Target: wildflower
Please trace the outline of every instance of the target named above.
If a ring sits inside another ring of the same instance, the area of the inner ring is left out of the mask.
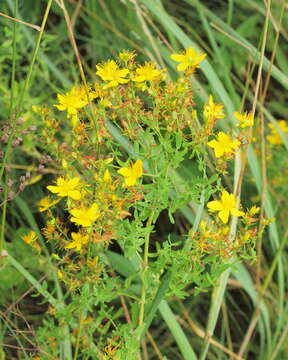
[[[69,116],[70,115],[76,115],[78,110],[85,106],[86,104],[83,100],[72,95],[71,92],[69,92],[63,95],[59,94],[58,93],[57,98],[59,104],[55,104],[52,106],[55,106],[58,110],[63,111],[67,110]]]
[[[94,88],[95,92],[97,95],[97,97],[102,99],[106,97],[107,96],[107,92],[104,90],[99,82],[95,82],[94,84]]]
[[[41,106],[33,105],[32,108],[33,111],[38,114],[44,116],[48,115],[50,113],[50,109],[43,106],[43,107]]]
[[[185,52],[178,54],[171,54],[170,57],[173,60],[180,63],[177,67],[178,72],[179,71],[184,71],[188,69],[190,69],[193,71],[200,66],[200,64],[205,58],[207,54],[203,53],[204,54],[198,54],[194,48],[190,47],[183,51]]]
[[[92,225],[100,216],[100,212],[97,203],[93,203],[89,208],[84,208],[84,207],[79,209],[75,208],[71,210],[70,211],[70,212],[72,216],[71,221],[75,223],[84,227],[88,227]]]
[[[211,95],[210,94],[208,104],[205,104],[204,107],[204,116],[205,118],[210,120],[213,119],[213,120],[220,119],[225,117],[224,110],[223,112],[224,105],[222,104],[218,104],[214,103],[213,96]]]
[[[283,143],[283,141],[279,134],[278,130],[276,128],[273,124],[269,123],[268,125],[271,130],[271,134],[266,137],[269,143],[273,145],[279,145]],[[287,123],[283,120],[279,120],[281,121],[277,121],[277,123],[282,131],[284,133],[288,133],[288,128]]]
[[[234,195],[233,194],[229,194],[226,190],[224,190],[221,196],[221,200],[212,201],[207,204],[208,209],[213,212],[217,211],[218,213],[219,211],[218,216],[221,220],[225,225],[228,221],[230,214],[236,216],[243,216],[244,212],[237,210],[236,205],[236,200]]]
[[[83,245],[87,244],[88,240],[89,240],[89,236],[87,235],[82,235],[81,233],[77,233],[73,232],[71,234],[73,241],[69,243],[69,244],[65,246],[65,248],[70,249],[76,249],[76,251],[81,251]]]
[[[137,76],[135,76],[132,80],[136,82],[152,81],[158,78],[161,74],[161,72],[157,69],[156,68],[155,64],[151,62],[145,62],[145,64],[137,68],[136,71]]]
[[[48,196],[45,197],[39,200],[37,204],[38,206],[39,211],[42,212],[46,211],[51,207],[59,202],[61,200],[50,200],[52,199]]]
[[[238,112],[234,112],[234,115],[239,122],[240,123],[236,126],[243,128],[248,127],[252,127],[254,123],[254,119],[252,113],[248,113],[246,112],[242,114]]]
[[[137,54],[133,51],[126,50],[122,50],[119,54],[119,56],[120,60],[121,60],[125,63],[132,62],[134,59],[136,55]]]
[[[38,238],[37,234],[33,231],[31,231],[27,234],[22,236],[23,241],[28,244],[30,245],[34,243]]]
[[[109,100],[105,99],[101,99],[98,103],[99,106],[103,108],[110,107],[112,107],[112,104]]]
[[[89,96],[90,101],[97,97],[96,93],[90,91],[83,86],[74,86],[70,91],[63,95],[64,94],[58,94],[57,97],[59,104],[52,105],[58,109],[58,110],[63,111],[67,110],[67,112],[70,117],[72,116],[76,116],[78,112],[78,110],[82,108],[86,105],[88,104],[87,92]]]
[[[137,179],[141,177],[143,173],[142,161],[141,160],[137,160],[131,167],[123,167],[118,170],[118,173],[123,176],[124,176],[126,186],[134,186],[136,183]]]
[[[149,89],[146,83],[144,82],[140,83],[137,83],[136,86],[137,88],[144,92],[145,91]]]
[[[216,158],[220,158],[221,157],[225,154],[233,154],[235,150],[239,147],[240,143],[239,141],[233,141],[231,137],[223,132],[219,132],[217,136],[217,140],[213,140],[207,143],[209,147],[213,148],[215,153]]]
[[[57,186],[47,186],[47,189],[53,193],[55,193],[60,197],[66,197],[66,196],[71,198],[74,200],[78,200],[81,198],[81,194],[79,190],[76,189],[79,184],[80,179],[77,177],[72,178],[67,180],[62,177],[59,177],[56,181]]]
[[[103,181],[107,183],[111,183],[112,179],[110,173],[108,169],[106,169],[104,173],[103,180]]]
[[[109,82],[104,86],[104,90],[106,88],[115,87],[119,84],[123,84],[128,82],[129,80],[124,78],[129,72],[129,70],[125,68],[124,69],[120,69],[117,63],[114,60],[110,60],[108,61],[102,65],[101,64],[96,65],[96,70],[97,68],[96,74],[104,81]]]
[[[260,210],[260,208],[255,206],[254,204],[248,211],[247,214],[252,217],[256,215]]]
[[[71,116],[70,118],[72,127],[75,128],[78,126],[80,122],[79,121],[78,115],[77,114],[75,115],[71,115]]]

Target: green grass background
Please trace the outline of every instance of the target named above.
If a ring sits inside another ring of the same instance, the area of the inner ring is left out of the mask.
[[[90,80],[95,79],[95,66],[98,62],[114,57],[122,49],[137,50],[139,61],[151,60],[168,69],[171,78],[176,78],[175,65],[168,57],[173,50],[177,52],[191,45],[206,52],[208,56],[195,80],[195,102],[200,106],[207,100],[208,94],[212,93],[217,101],[224,103],[228,116],[218,124],[220,128],[229,129],[234,120],[232,114],[243,106],[249,110],[252,106],[265,24],[269,26],[262,72],[262,88],[267,76],[270,76],[268,91],[263,103],[257,102],[257,110],[262,109],[266,126],[280,119],[287,119],[288,53],[287,3],[283,0],[271,0],[271,11],[268,15],[264,2],[259,0],[184,0],[178,1],[162,0],[109,0],[87,0],[76,2],[64,1],[70,17],[75,19],[74,34],[78,46],[85,72]],[[264,204],[266,218],[275,218],[262,237],[261,286],[261,305],[257,304],[256,271],[254,265],[242,264],[221,279],[220,287],[214,288],[214,297],[209,293],[191,297],[183,302],[175,301],[157,303],[151,333],[161,352],[170,359],[234,359],[244,339],[256,309],[260,309],[259,318],[254,331],[242,355],[246,359],[288,359],[287,253],[285,249],[287,237],[287,181],[277,186],[273,180],[282,176],[287,167],[288,138],[280,131],[284,144],[275,151],[267,145],[267,153],[273,153],[273,162],[267,163],[267,179]],[[25,83],[31,62],[31,55],[40,34],[35,30],[0,16],[0,117],[4,124],[18,110],[16,105],[20,102],[24,110],[23,116],[33,124],[31,105],[54,104],[56,93],[65,91],[80,80],[76,57],[69,39],[62,9],[53,1],[29,81]],[[6,266],[0,275],[1,286],[4,290],[0,294],[2,305],[1,316],[0,343],[13,342],[9,333],[14,326],[21,329],[22,323],[16,316],[6,312],[7,308],[32,285],[45,297],[45,286],[37,281],[43,274],[43,270],[33,263],[34,256],[19,238],[29,227],[38,232],[43,222],[36,209],[36,202],[44,193],[44,186],[52,176],[46,174],[41,181],[29,187],[8,206],[1,207],[2,220],[5,216],[5,237],[8,241],[7,250],[13,257],[12,266]],[[40,26],[48,1],[22,0],[1,0],[0,12]],[[242,194],[243,203],[249,205],[252,197],[263,195],[263,162],[252,146],[249,152],[248,163]],[[13,154],[13,163],[26,166],[36,163],[41,151],[31,153],[32,144],[25,140],[23,149]],[[38,316],[29,310],[29,299],[21,301],[21,311],[36,327],[41,321],[41,306]],[[214,332],[214,340],[230,351],[230,355],[214,344],[208,349],[207,342],[199,335],[202,329]],[[194,175],[193,164],[188,161],[182,175],[188,178]],[[149,359],[159,359],[150,345]],[[15,337],[20,349],[22,345],[21,335]],[[194,214],[186,214],[187,219],[193,223]],[[13,354],[3,346],[7,359]],[[18,358],[28,358],[23,350]],[[115,268],[120,260],[115,256]],[[16,70],[13,82],[13,66]],[[256,121],[256,127],[260,129],[260,123]],[[0,358],[5,358],[3,349]],[[13,42],[16,50],[13,55]]]

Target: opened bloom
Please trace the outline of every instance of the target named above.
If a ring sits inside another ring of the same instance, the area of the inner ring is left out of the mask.
[[[278,145],[283,144],[283,141],[278,131],[274,125],[270,123],[268,125],[271,130],[271,134],[266,137],[269,143],[273,145]],[[279,120],[281,121],[277,121],[277,123],[282,131],[282,132],[287,133],[288,133],[288,128],[287,124],[285,120]]]
[[[37,206],[38,204],[38,210],[41,212],[47,211],[48,209],[59,202],[61,200],[50,200],[52,199],[48,196],[46,196],[38,201]]]
[[[128,186],[134,186],[136,183],[137,179],[141,177],[143,173],[143,169],[142,162],[141,160],[137,160],[131,167],[123,167],[118,170],[118,173],[123,176],[124,176],[125,180],[125,185]]]
[[[239,124],[237,126],[241,128],[250,127],[252,127],[254,123],[254,118],[252,114],[253,113],[248,113],[246,112],[242,114],[238,112],[234,112],[234,115],[239,122]]]
[[[80,179],[77,177],[75,177],[71,179],[64,179],[63,177],[59,177],[56,181],[56,186],[47,186],[47,189],[53,193],[57,194],[57,196],[62,197],[66,197],[66,196],[71,198],[74,200],[78,200],[81,198],[81,194],[79,190],[76,188],[80,185],[79,184]]]
[[[63,111],[67,110],[68,115],[70,116],[77,115],[78,111],[86,105],[88,104],[88,95],[90,100],[93,100],[97,95],[96,93],[91,91],[83,86],[74,86],[70,91],[65,94],[59,94],[57,95],[57,99],[59,103],[59,104],[52,105],[58,109],[58,110]]]
[[[83,245],[87,244],[88,240],[89,240],[89,236],[87,235],[82,235],[81,233],[77,233],[73,232],[71,234],[73,241],[72,241],[67,245],[64,247],[68,249],[74,249],[74,247],[76,251],[81,251]]]
[[[220,158],[221,157],[225,154],[229,155],[234,153],[237,148],[239,147],[240,143],[240,141],[233,141],[231,137],[223,132],[219,132],[217,136],[217,140],[213,140],[207,143],[208,146],[214,149],[215,154],[216,158]]]
[[[237,210],[236,205],[236,199],[234,195],[233,194],[229,194],[226,190],[224,190],[221,196],[221,200],[219,200],[208,202],[207,206],[210,212],[218,212],[218,216],[222,222],[226,224],[228,221],[230,215],[239,216],[243,216],[244,212]]]
[[[145,62],[145,64],[137,68],[136,71],[137,76],[135,76],[132,80],[136,82],[152,81],[158,78],[161,74],[161,72],[157,69],[156,68],[155,64],[151,62]]]
[[[38,238],[37,234],[33,231],[31,231],[27,234],[22,236],[23,241],[28,244],[33,244]]]
[[[220,119],[225,117],[224,110],[223,112],[224,105],[222,104],[218,104],[214,103],[214,100],[212,95],[209,96],[208,104],[205,104],[204,107],[204,117],[209,120],[213,120]]]
[[[119,84],[123,84],[128,82],[129,80],[124,78],[129,72],[129,70],[125,68],[124,69],[120,69],[117,63],[113,60],[110,60],[105,63],[96,65],[96,70],[97,68],[96,74],[104,81],[108,83],[103,87],[106,88],[115,87]]]
[[[184,71],[188,69],[194,70],[200,66],[200,64],[205,58],[207,54],[203,53],[204,54],[198,54],[194,48],[190,47],[183,51],[185,52],[178,54],[171,54],[170,57],[173,60],[180,63],[177,67],[178,72],[179,71]]]
[[[88,227],[92,225],[100,216],[101,215],[98,207],[97,203],[93,203],[90,207],[86,208],[87,207],[78,208],[71,209],[70,212],[72,216],[71,221],[75,223],[84,227]]]

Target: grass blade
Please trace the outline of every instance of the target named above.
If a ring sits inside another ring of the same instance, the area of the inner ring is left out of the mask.
[[[181,327],[177,321],[174,314],[169,306],[166,301],[162,301],[159,305],[158,309],[171,332],[185,360],[197,360],[197,357],[188,341],[186,336]]]

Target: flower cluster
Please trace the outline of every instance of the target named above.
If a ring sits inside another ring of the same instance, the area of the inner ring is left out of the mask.
[[[71,222],[82,228],[79,233],[71,232],[72,241],[64,247],[68,249],[74,249],[81,252],[85,246],[89,243],[89,237],[92,233],[87,229],[94,226],[95,222],[101,218],[105,218],[104,210],[111,212],[110,206],[112,205],[119,213],[120,219],[123,214],[128,214],[122,211],[123,206],[115,193],[116,188],[112,184],[112,176],[107,168],[102,177],[98,178],[99,188],[98,198],[93,199],[91,204],[91,191],[84,188],[89,188],[89,184],[81,181],[79,176],[70,178],[58,177],[56,181],[56,185],[50,185],[46,188],[59,198],[67,198],[67,204]],[[137,161],[129,167],[121,167],[117,172],[123,176],[122,188],[137,186],[137,180],[143,176],[143,168],[141,159]],[[62,199],[52,199],[48,196],[41,199],[38,203],[40,213],[46,211],[58,203]],[[28,234],[24,241],[28,243],[32,243],[34,238]],[[90,205],[87,207],[87,199],[89,198]],[[118,179],[119,184],[121,184],[121,179]],[[108,191],[112,191],[110,197]],[[99,195],[102,193],[103,199]]]
[[[117,355],[122,351],[126,359],[125,343],[121,329],[113,331],[109,328],[108,309],[120,294],[131,293],[131,303],[139,306],[139,326],[145,322],[146,308],[144,299],[151,301],[155,296],[161,275],[169,268],[172,276],[168,294],[186,297],[185,286],[194,282],[202,289],[209,286],[207,268],[208,261],[215,274],[220,274],[240,247],[255,238],[254,220],[257,210],[252,208],[245,213],[235,195],[221,187],[221,177],[237,151],[241,152],[241,145],[245,146],[248,134],[247,127],[252,127],[254,120],[250,113],[234,113],[239,123],[230,133],[214,129],[217,121],[227,122],[224,106],[210,95],[206,104],[199,109],[194,102],[193,74],[207,55],[190,47],[181,53],[171,54],[171,59],[177,62],[178,80],[172,81],[165,77],[166,72],[153,62],[137,63],[135,52],[122,51],[117,58],[96,65],[97,80],[93,86],[75,86],[64,94],[57,94],[58,103],[51,109],[35,109],[43,119],[42,140],[50,156],[41,164],[45,170],[49,163],[57,178],[46,187],[48,194],[38,201],[38,209],[46,220],[43,235],[53,252],[52,257],[56,262],[58,278],[78,305],[84,308],[83,314],[90,314],[89,306],[100,298],[99,309],[101,320],[91,321],[86,317],[79,320],[86,331],[93,322],[97,325],[91,331],[91,339],[98,335],[104,339],[100,341],[99,349],[104,349],[100,355]],[[171,220],[174,212],[198,198],[205,188],[206,196],[215,193],[215,182],[221,194],[207,204],[210,218],[209,223],[202,220],[199,231],[190,231],[186,238],[191,241],[191,249],[175,249],[175,245],[163,238],[163,243],[156,243],[153,261],[150,261],[150,240],[156,221],[162,213],[168,212]],[[230,240],[229,222],[233,216],[239,217],[244,230],[238,231],[234,242]],[[197,174],[189,184],[185,176],[186,164],[190,160]],[[37,235],[32,232],[23,236],[25,242],[36,249]],[[132,279],[126,282],[116,274],[122,271]],[[142,286],[141,301],[135,296],[134,289]],[[57,110],[66,112],[66,120],[62,119]],[[136,334],[132,324],[128,334]],[[129,266],[130,259],[136,262]],[[113,319],[118,327],[118,318]]]
[[[65,94],[58,94],[57,97],[59,104],[54,105],[58,110],[63,111],[67,110],[68,117],[72,119],[72,122],[75,126],[78,122],[77,113],[91,101],[97,97],[97,93],[94,91],[92,91],[84,86],[74,86],[70,91]]]

